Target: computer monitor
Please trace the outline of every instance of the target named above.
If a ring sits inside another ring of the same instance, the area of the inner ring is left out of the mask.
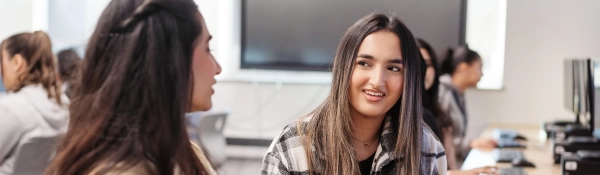
[[[600,139],[600,111],[600,98],[600,60],[593,60],[595,61],[591,61],[592,73],[591,73],[593,85],[593,92],[592,90],[593,96],[592,94],[593,99],[591,100],[590,101],[593,106],[592,111],[591,109],[590,127],[592,131],[593,136],[599,139]]]
[[[574,113],[575,117],[575,123],[580,123],[579,117],[582,115],[586,115],[589,110],[589,91],[588,87],[589,83],[589,75],[590,71],[589,67],[590,67],[589,59],[573,59],[569,60],[566,60],[564,64],[564,93],[565,107]]]
[[[571,111],[575,111],[574,108],[574,79],[574,64],[575,60],[565,60],[564,63],[564,104],[567,109]]]

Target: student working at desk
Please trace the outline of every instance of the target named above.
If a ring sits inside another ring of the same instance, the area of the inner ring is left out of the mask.
[[[433,131],[439,130],[442,132],[438,136],[445,148],[449,167],[448,175],[467,174],[492,173],[496,172],[496,169],[492,167],[484,167],[472,169],[464,171],[459,170],[455,163],[456,159],[453,138],[453,121],[440,106],[438,98],[439,94],[438,91],[440,87],[440,72],[438,68],[438,61],[434,50],[427,42],[421,39],[418,39],[418,43],[420,48],[420,52],[426,65],[424,83],[425,90],[423,104],[426,112],[434,117],[436,125],[430,125]],[[450,161],[453,161],[451,165]]]
[[[447,155],[450,169],[458,169],[471,148],[485,148],[490,149],[496,147],[497,142],[490,138],[480,138],[469,140],[465,138],[468,121],[464,96],[465,90],[472,87],[476,87],[482,75],[482,60],[478,53],[469,49],[468,46],[463,45],[453,49],[448,49],[443,60],[441,67],[442,76],[440,77],[439,96],[439,103],[442,110],[452,121],[451,131],[452,135],[453,146],[445,146],[446,150],[453,149],[454,155]]]

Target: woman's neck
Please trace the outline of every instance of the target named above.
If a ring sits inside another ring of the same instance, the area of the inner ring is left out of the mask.
[[[353,128],[353,132],[355,139],[368,143],[372,143],[379,139],[380,135],[379,131],[382,126],[383,121],[385,117],[385,115],[380,116],[376,117],[369,117],[361,115],[356,112],[353,112],[352,116]]]
[[[463,77],[459,76],[452,76],[452,83],[460,93],[460,94],[464,94],[464,92],[468,87],[464,81]]]

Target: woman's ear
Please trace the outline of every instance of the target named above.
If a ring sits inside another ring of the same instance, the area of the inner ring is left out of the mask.
[[[468,63],[464,62],[463,62],[459,64],[456,68],[455,72],[464,72],[468,71],[469,66]]]
[[[13,67],[14,71],[20,74],[23,70],[24,72],[27,66],[27,62],[22,55],[18,54],[17,54],[13,56],[13,57],[10,61],[12,62],[14,66]]]

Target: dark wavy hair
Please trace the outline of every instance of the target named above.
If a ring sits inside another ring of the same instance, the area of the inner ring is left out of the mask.
[[[77,73],[79,68],[79,66],[82,60],[76,52],[72,49],[67,49],[61,51],[57,53],[58,65],[58,72],[60,77],[62,81],[66,82],[70,82],[75,79]]]
[[[436,120],[437,124],[440,129],[445,128],[451,126],[451,119],[443,112],[439,106],[438,98],[440,81],[439,80],[440,75],[441,75],[436,54],[434,50],[425,40],[418,38],[417,40],[420,47],[426,50],[430,56],[432,65],[434,69],[435,74],[433,83],[430,89],[426,90],[423,96],[423,104],[425,108],[430,110],[433,114]]]
[[[191,0],[112,0],[103,12],[89,41],[81,68],[81,74],[74,82],[74,92],[70,109],[71,119],[68,131],[56,157],[46,173],[63,175],[86,174],[92,172],[103,174],[124,171],[132,167],[141,167],[148,174],[159,174],[166,175],[173,174],[176,167],[183,174],[207,174],[191,144],[185,128],[185,114],[189,108],[193,84],[191,63],[196,38],[202,34],[201,17],[196,4]]]

